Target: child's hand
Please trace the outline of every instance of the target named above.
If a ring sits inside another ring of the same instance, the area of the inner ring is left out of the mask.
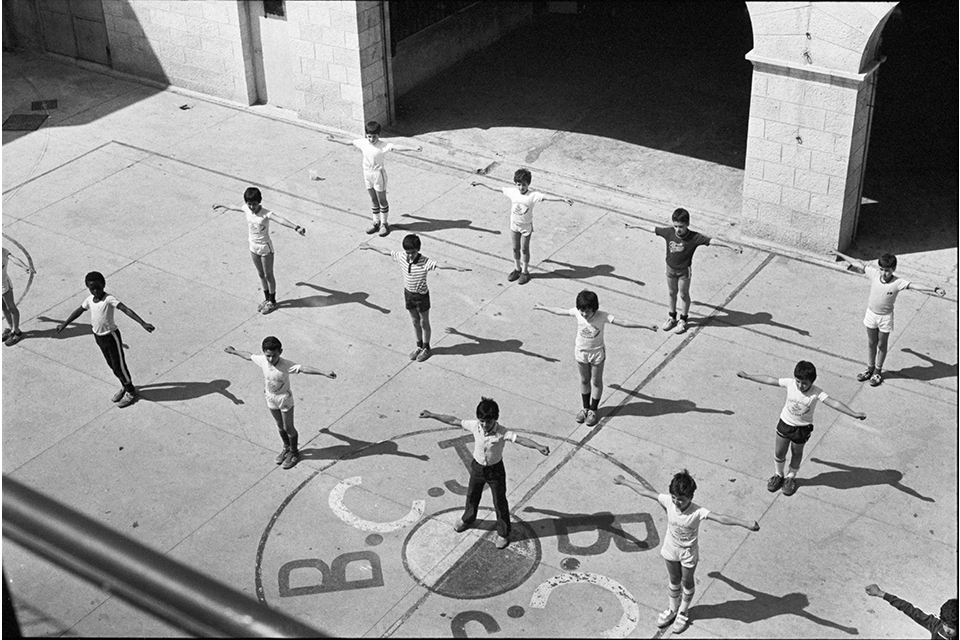
[[[37,272],[34,268],[27,266],[26,268],[25,266],[25,271],[29,274],[33,275],[37,273]]]
[[[472,187],[480,186],[481,183],[474,181],[473,181],[470,183]]]
[[[431,412],[427,410],[422,410],[419,415],[419,418],[431,418],[432,416]]]
[[[298,225],[296,225],[294,230],[300,235],[303,236],[305,235],[306,231],[305,227],[302,227]]]
[[[561,200],[570,206],[574,205],[573,204],[573,201],[569,198],[562,197]]]
[[[154,325],[153,325],[149,323],[144,323],[142,326],[148,333],[152,333],[155,329]]]
[[[613,483],[619,485],[625,485],[626,483],[626,478],[622,475],[618,475],[613,478]]]
[[[214,211],[224,210],[228,209],[228,207],[224,205],[220,204],[215,204],[211,206]]]
[[[55,329],[56,333],[60,333],[66,326],[65,322],[60,324],[59,323]]]
[[[422,145],[418,145],[414,151],[421,152],[423,149]]]
[[[755,521],[752,527],[749,528],[750,531],[756,532],[760,530],[759,522]]]
[[[746,379],[748,376],[749,375],[742,371],[738,371],[736,375],[737,375],[738,378]]]
[[[323,374],[324,375],[327,377],[331,379],[335,379],[337,378],[337,374],[336,373],[331,371],[331,372]]]
[[[866,419],[866,417],[867,417],[865,413],[858,413],[853,416],[857,419],[862,421]]]
[[[543,456],[548,456],[550,452],[550,450],[548,446],[540,446],[539,448],[538,446],[538,450]]]
[[[471,270],[472,269],[460,267],[455,267],[455,270],[459,272],[470,272]]]
[[[545,308],[539,303],[535,303],[533,307],[533,310],[542,310]]]
[[[649,327],[651,331],[655,332],[659,331],[659,326],[658,324],[654,324]]]
[[[938,287],[934,287],[934,293],[941,296],[945,296],[946,292],[944,288],[937,286]]]
[[[232,346],[228,346],[226,347],[225,347],[224,351],[229,354],[235,354],[235,348]]]
[[[743,254],[743,247],[738,245],[735,249],[738,254]]]
[[[877,584],[870,584],[866,586],[865,590],[868,595],[876,597],[883,597],[883,592]]]

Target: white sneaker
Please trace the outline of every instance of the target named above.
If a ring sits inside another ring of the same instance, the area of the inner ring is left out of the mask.
[[[666,609],[658,615],[657,622],[657,627],[663,628],[671,624],[677,616],[677,612],[670,609]]]
[[[681,633],[687,629],[689,625],[689,616],[685,613],[677,613],[672,629],[673,633]]]
[[[685,333],[688,329],[688,323],[685,319],[680,319],[676,325],[675,333],[680,334]]]
[[[677,323],[676,319],[672,317],[668,317],[668,319],[661,324],[661,329],[664,331],[668,331],[674,328]]]

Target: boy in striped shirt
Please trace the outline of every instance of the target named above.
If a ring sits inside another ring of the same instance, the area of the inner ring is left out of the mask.
[[[465,272],[471,269],[452,266],[444,266],[420,254],[421,242],[416,234],[407,234],[402,241],[403,252],[392,252],[369,245],[362,245],[361,249],[373,250],[389,257],[402,266],[404,275],[404,292],[405,306],[410,314],[413,323],[416,340],[416,349],[410,353],[410,359],[422,362],[431,356],[430,342],[431,332],[429,313],[431,306],[429,291],[427,285],[427,272],[436,269],[445,269]]]

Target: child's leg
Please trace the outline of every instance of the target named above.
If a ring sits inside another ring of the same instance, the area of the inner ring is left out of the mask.
[[[507,498],[505,469],[502,461],[488,468],[489,473],[488,484],[490,485],[497,519],[496,524],[497,534],[508,539],[511,530],[510,515],[509,507]]]
[[[678,286],[679,279],[677,278],[667,277],[667,281],[669,298],[669,314],[672,319],[676,317],[678,289],[679,285]]]
[[[284,411],[280,411],[282,419],[283,429],[289,440],[289,444],[291,451],[295,453],[298,452],[298,437],[299,435],[294,425],[294,407],[291,407]]]
[[[669,578],[669,586],[668,590],[669,598],[669,602],[668,606],[669,610],[674,612],[678,611],[680,604],[682,569],[679,561],[665,560]]]
[[[583,409],[590,409],[591,377],[592,379],[592,365],[588,362],[583,362],[577,361],[577,365],[580,378],[580,392],[582,399]]]
[[[419,325],[420,325],[423,343],[424,348],[430,349],[431,331],[431,326],[429,317],[430,309],[419,311]]]
[[[482,475],[483,466],[471,459],[471,468],[470,475],[465,502],[464,512],[461,519],[464,523],[469,524],[473,522],[476,518],[479,504],[486,481]]]
[[[880,333],[878,328],[874,327],[873,328],[867,327],[866,330],[868,341],[868,368],[873,369],[876,367],[877,350],[879,342]],[[884,357],[885,355],[885,348],[884,350]]]
[[[521,236],[520,232],[511,230],[511,235],[513,250],[513,254],[515,261],[515,266],[517,271],[522,271],[521,258]]]
[[[264,293],[265,299],[269,299],[269,294],[270,290],[266,275],[264,264],[261,258],[264,257],[252,252],[251,251],[251,256],[260,280],[262,289]]]
[[[372,187],[366,189],[371,199],[372,219],[374,225],[379,225],[380,219],[380,200],[377,191]]]
[[[530,244],[532,233],[520,236],[520,248],[521,256],[520,261],[521,271],[524,273],[529,273],[530,251]]]
[[[887,354],[887,346],[890,333],[886,332],[879,332],[879,330],[874,330],[878,332],[878,338],[876,346],[876,352],[875,371],[879,372],[883,369],[885,358]]]
[[[122,338],[119,329],[116,329],[109,334],[101,336],[95,336],[108,365],[119,380],[126,391],[132,394],[136,394],[136,389],[132,382],[132,379],[125,361],[122,343]]]
[[[379,219],[382,225],[386,225],[388,221],[389,207],[386,191],[375,191],[379,209]]]
[[[682,594],[679,609],[679,613],[686,614],[689,609],[691,603],[695,592],[695,584],[694,577],[696,565],[692,567],[682,566],[681,578]]]
[[[787,477],[795,477],[799,469],[803,456],[804,444],[802,443],[791,442],[791,459],[789,468],[787,472]]]
[[[776,474],[784,478],[784,469],[786,457],[786,453],[790,443],[791,442],[787,439],[778,434],[776,435],[775,452],[775,462]]]
[[[689,270],[688,275],[677,279],[677,285],[679,297],[682,305],[680,315],[681,319],[686,319],[688,315],[691,302],[689,291],[690,283]],[[675,299],[673,305],[675,310]]]
[[[19,331],[19,311],[15,303],[13,290],[12,289],[2,294],[2,299],[3,315],[5,320],[13,332]]]
[[[278,409],[274,409],[270,408],[269,410],[277,425],[279,433],[285,448],[290,448],[290,439],[285,427],[283,413]]]
[[[408,309],[413,324],[416,340],[418,346],[422,346],[423,342],[423,335],[420,320],[420,312],[416,308]]]
[[[598,411],[598,406],[601,398],[603,387],[603,373],[605,360],[591,366],[592,371],[591,392],[590,409],[594,411]]]
[[[266,289],[269,293],[269,300],[275,303],[276,283],[274,273],[274,262],[275,254],[272,252],[266,255],[260,257],[263,267],[264,275],[264,279],[266,283]]]

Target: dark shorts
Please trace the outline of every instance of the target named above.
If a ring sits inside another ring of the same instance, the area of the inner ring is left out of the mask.
[[[405,308],[409,310],[416,310],[420,312],[428,311],[431,307],[429,292],[421,293],[411,292],[405,289],[404,292]]]
[[[689,279],[692,274],[692,268],[688,267],[680,269],[674,269],[667,265],[666,270],[666,277],[669,279]]]
[[[794,426],[786,424],[783,420],[778,420],[777,433],[782,437],[787,439],[796,444],[805,444],[810,438],[814,427],[813,425],[801,426]]]

